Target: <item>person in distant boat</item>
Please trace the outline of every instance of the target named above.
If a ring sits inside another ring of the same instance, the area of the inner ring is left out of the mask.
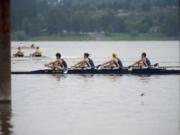
[[[151,65],[151,64],[150,60],[146,57],[146,53],[144,51],[141,55],[141,59],[136,62],[131,66],[134,67],[132,66],[144,67],[150,67]]]
[[[100,65],[100,66],[104,67],[115,68],[123,68],[123,66],[122,62],[118,57],[118,53],[116,52],[115,51],[112,55],[112,59]]]
[[[44,65],[47,67],[49,67],[54,70],[67,70],[68,67],[67,64],[65,60],[61,58],[61,54],[60,53],[56,53],[56,60],[47,64]]]
[[[22,48],[20,47],[18,47],[18,51],[13,55],[16,57],[24,57],[24,52]]]
[[[34,43],[33,45],[32,43],[31,48],[34,49],[35,47]]]
[[[42,53],[38,45],[36,48],[36,50],[32,55],[32,56],[37,57],[41,57],[42,55]]]
[[[78,68],[83,68],[94,69],[95,68],[93,60],[90,58],[89,59],[90,54],[88,53],[84,53],[83,58],[84,59],[74,65],[73,67]]]

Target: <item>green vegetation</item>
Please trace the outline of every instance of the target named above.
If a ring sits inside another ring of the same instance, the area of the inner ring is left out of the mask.
[[[155,34],[141,34],[133,35],[125,34],[117,33],[113,33],[112,35],[111,33],[112,40],[118,40],[116,41],[121,40],[178,40],[178,38],[172,37],[164,37],[163,35]]]
[[[128,40],[126,41],[131,40],[157,40],[155,41],[160,40],[158,41],[163,40],[178,40],[178,38],[170,37],[165,37],[161,35],[153,34],[142,34],[132,35],[121,33],[111,33],[113,34],[108,34],[107,39],[108,40],[117,41]],[[39,36],[26,38],[26,40],[35,41],[95,41],[96,39],[95,34],[94,36],[90,35],[43,35]]]
[[[93,36],[83,35],[50,35],[52,36],[48,35],[41,35],[43,36],[32,37],[27,40],[34,41],[84,41],[88,40],[86,41],[90,40],[94,40],[97,39]]]
[[[106,39],[119,40],[169,40],[178,39],[180,31],[179,24],[179,13],[178,0],[12,0],[12,40],[27,40],[31,39],[34,40],[93,40],[97,39],[97,33],[105,33]]]

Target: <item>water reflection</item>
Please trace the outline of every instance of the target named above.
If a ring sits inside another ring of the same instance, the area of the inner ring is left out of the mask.
[[[149,83],[151,79],[152,76],[150,75],[137,75],[137,78],[141,81],[145,83]]]
[[[57,80],[58,81],[62,81],[60,80],[66,77],[66,76],[62,74],[52,74],[51,76]]]
[[[1,104],[0,102],[0,134],[5,135],[10,135],[12,134],[11,129],[12,129],[11,120],[11,104],[5,103],[6,104]]]
[[[95,75],[93,74],[83,74],[79,76],[81,76],[81,77],[86,79],[91,78]]]
[[[117,75],[113,74],[109,76],[109,80],[110,79],[114,82],[118,80],[123,76],[121,75]]]

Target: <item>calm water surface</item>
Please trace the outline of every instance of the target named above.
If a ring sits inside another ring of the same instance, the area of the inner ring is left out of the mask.
[[[102,135],[175,135],[179,135],[180,131],[179,114],[179,92],[180,84],[179,86],[180,75],[156,75],[148,76],[120,75],[12,75],[12,106],[8,105],[0,106],[0,134],[15,135]],[[86,51],[90,52],[95,60],[95,63],[98,64],[111,57],[112,51],[118,51],[120,57],[123,61],[125,66],[127,66],[137,59],[142,51],[146,51],[149,57],[153,63],[158,62],[162,65],[179,65],[179,42],[35,42],[35,44],[40,46],[48,57],[43,59],[16,59],[12,58],[12,70],[25,70],[44,69],[44,64],[54,59],[54,54],[58,51],[60,51],[70,66],[82,57],[82,53]],[[13,48],[12,53],[16,51],[14,48],[21,44],[17,42],[12,42]],[[33,51],[30,49],[26,49],[26,56]],[[20,45],[29,45],[33,42],[24,42]]]

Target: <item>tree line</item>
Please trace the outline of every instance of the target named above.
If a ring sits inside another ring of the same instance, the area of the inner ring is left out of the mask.
[[[133,35],[143,33],[147,33],[158,34],[163,35],[169,37],[178,37],[179,31],[179,13],[178,0],[12,0],[12,37],[15,39],[20,40],[26,37],[30,37],[42,35],[60,35],[92,33],[103,32],[107,34],[116,33],[124,33]]]

